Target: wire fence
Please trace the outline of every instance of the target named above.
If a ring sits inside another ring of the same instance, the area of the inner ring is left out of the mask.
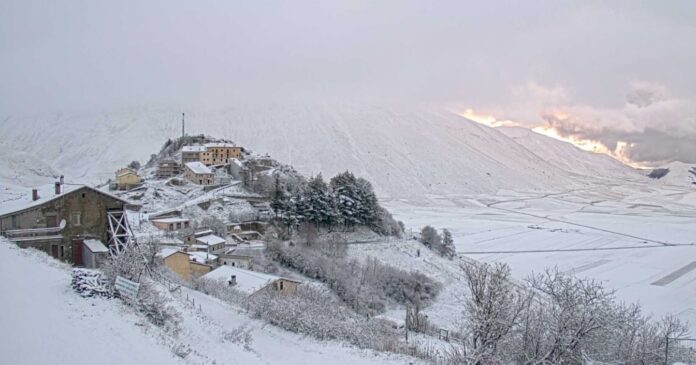
[[[678,363],[692,365],[696,365],[696,338],[666,338],[665,357],[665,365],[670,365]]]

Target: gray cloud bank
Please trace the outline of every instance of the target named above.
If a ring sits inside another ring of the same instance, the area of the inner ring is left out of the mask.
[[[132,106],[162,106],[223,108],[230,104],[268,100],[415,103],[444,107],[461,106],[530,124],[542,122],[539,116],[559,108],[572,115],[573,134],[607,133],[598,137],[610,146],[615,139],[631,143],[630,156],[652,162],[675,159],[696,160],[687,145],[694,137],[693,102],[696,98],[696,2],[685,0],[666,1],[591,1],[545,0],[529,2],[489,1],[484,2],[388,0],[380,1],[190,1],[186,0],[136,1],[75,1],[5,0],[0,3],[0,115],[66,111],[99,111]]]

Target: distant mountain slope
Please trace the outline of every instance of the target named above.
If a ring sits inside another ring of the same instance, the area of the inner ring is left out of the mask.
[[[637,170],[631,168],[611,157],[607,155],[590,152],[582,150],[569,143],[550,138],[526,128],[518,127],[501,127],[497,129],[547,162],[560,169],[579,175],[588,175],[596,177],[606,177],[613,178],[617,177],[634,178],[638,178],[640,174]]]
[[[696,164],[689,164],[682,162],[676,161],[647,172],[649,177],[650,176],[654,179],[664,184],[680,186],[688,186],[696,188]]]
[[[419,109],[332,105],[270,105],[254,106],[244,105],[217,112],[187,111],[187,130],[189,134],[202,133],[230,139],[257,152],[270,154],[280,161],[292,164],[302,172],[309,174],[321,172],[328,176],[347,169],[372,180],[381,197],[414,200],[424,200],[432,196],[493,193],[501,189],[523,191],[535,190],[540,191],[562,190],[601,177],[624,176],[630,170],[622,165],[606,163],[602,156],[585,155],[582,163],[564,167],[558,161],[580,158],[566,148],[557,148],[558,162],[536,155],[539,151],[517,142],[502,132],[473,122],[451,113]],[[72,175],[72,180],[104,180],[112,176],[114,170],[134,159],[143,161],[158,150],[166,138],[180,135],[180,112],[172,110],[138,109],[98,115],[61,115],[37,118],[7,117],[1,123],[13,155],[22,152],[40,158],[57,173]]]

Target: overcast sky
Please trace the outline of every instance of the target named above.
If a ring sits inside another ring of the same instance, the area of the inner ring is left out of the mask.
[[[215,108],[243,100],[318,100],[381,103],[422,103],[460,111],[468,110],[521,124],[554,126],[563,135],[598,140],[610,148],[622,141],[630,147],[623,152],[635,162],[658,163],[677,159],[696,163],[696,1],[471,1],[173,1],[63,1],[3,0],[0,4],[0,113],[7,114],[120,108],[135,105],[192,105]]]

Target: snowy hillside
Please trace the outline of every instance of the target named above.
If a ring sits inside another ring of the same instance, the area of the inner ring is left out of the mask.
[[[582,150],[569,143],[557,140],[532,131],[532,130],[520,127],[501,127],[497,129],[541,158],[555,167],[575,174],[614,178],[619,177],[636,179],[638,176],[638,172],[630,168],[613,158],[607,155],[594,153]]]
[[[655,180],[659,182],[667,185],[696,187],[696,164],[687,164],[679,161],[675,161],[659,168],[648,172],[653,174]]]
[[[0,332],[0,363],[5,364],[257,364],[361,364],[365,365],[419,363],[416,359],[361,350],[339,343],[317,341],[278,329],[248,317],[240,310],[201,293],[189,290],[172,296],[173,305],[182,315],[180,323],[181,331],[177,336],[164,333],[115,299],[82,298],[70,288],[70,268],[40,252],[22,249],[0,237],[0,275],[14,280],[0,280],[0,289],[5,293],[0,304],[0,326],[8,330]],[[248,333],[250,340],[240,344],[234,337],[239,333]],[[191,349],[186,357],[176,357],[174,348]],[[186,297],[195,298],[196,308],[192,308]]]
[[[259,153],[267,153],[307,174],[322,172],[327,176],[348,169],[371,180],[381,198],[402,198],[423,202],[427,197],[481,193],[492,194],[501,189],[521,191],[536,190],[555,190],[580,185],[584,181],[599,176],[627,176],[631,172],[599,155],[581,154],[557,141],[548,138],[548,144],[538,141],[535,146],[509,137],[502,131],[478,124],[448,112],[417,109],[355,106],[304,105],[284,106],[273,105],[251,106],[246,105],[215,112],[202,112],[187,110],[187,130],[189,134],[202,133],[230,139]],[[166,138],[180,135],[181,115],[178,110],[159,110],[139,109],[99,115],[59,115],[31,118],[11,116],[2,119],[6,140],[12,155],[23,153],[31,155],[40,160],[35,166],[51,166],[55,172],[71,176],[73,180],[102,181],[111,177],[115,169],[135,159],[144,161],[159,148]],[[15,175],[38,175],[31,171],[20,171],[19,165],[2,166],[7,172],[0,177],[5,181]],[[536,154],[541,146],[551,148],[559,154],[556,161],[547,161],[548,152]]]

